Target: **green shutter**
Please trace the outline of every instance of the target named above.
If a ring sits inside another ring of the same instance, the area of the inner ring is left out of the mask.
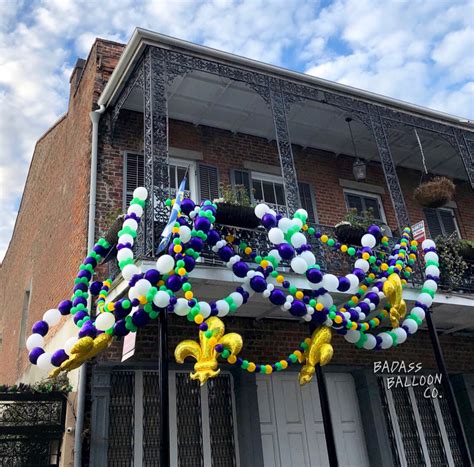
[[[308,212],[308,223],[317,223],[316,209],[315,208],[310,184],[303,182],[298,182],[299,195],[300,199],[300,206]]]
[[[219,197],[219,175],[217,167],[203,164],[199,164],[199,188],[201,201],[208,200],[213,200]]]
[[[124,173],[125,177],[124,184],[124,195],[125,207],[127,207],[132,199],[133,195],[133,192],[137,187],[144,186],[144,158],[142,154],[137,154],[127,153],[125,156]]]

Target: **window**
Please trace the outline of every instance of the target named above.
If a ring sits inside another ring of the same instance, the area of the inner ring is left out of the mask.
[[[281,177],[261,173],[253,172],[252,175],[252,180],[253,196],[256,202],[264,202],[276,211],[282,214],[287,214],[286,202],[283,181]]]
[[[350,190],[344,190],[344,194],[346,205],[348,209],[356,209],[359,214],[361,215],[369,210],[372,210],[374,218],[378,221],[385,224],[386,222],[385,214],[383,208],[379,195],[366,193]]]
[[[144,186],[144,157],[140,154],[132,154],[128,153],[125,155],[124,166],[124,206],[126,209],[133,197],[133,191],[140,186]]]
[[[298,185],[299,191],[300,203],[301,207],[307,211],[308,215],[308,223],[316,223],[316,211],[314,206],[312,190],[310,184],[302,182],[299,182]]]
[[[219,198],[219,172],[217,167],[204,164],[199,164],[199,185],[200,197],[201,201],[208,200],[212,201],[217,198]]]
[[[194,162],[171,158],[169,160],[170,196],[174,196],[187,172],[187,178],[185,188],[185,197],[196,199],[196,187],[195,164]]]
[[[431,387],[427,386],[393,387],[389,389],[387,385],[387,378],[379,378],[380,388],[384,409],[385,418],[387,422],[395,465],[434,465],[453,466],[462,464],[460,452],[447,403],[447,399],[442,394],[443,389],[439,383]],[[439,392],[438,397],[425,397],[426,388],[431,392],[435,387]]]
[[[424,212],[431,238],[435,238],[440,235],[447,236],[454,234],[459,237],[460,237],[455,215],[454,210],[450,208],[441,208],[435,209],[425,208]]]
[[[30,290],[26,290],[24,296],[22,312],[20,327],[19,342],[19,352],[22,352],[26,345],[26,327],[29,314],[30,300],[31,295]]]

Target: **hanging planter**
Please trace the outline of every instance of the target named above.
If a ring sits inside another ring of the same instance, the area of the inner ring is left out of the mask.
[[[362,236],[366,233],[364,229],[360,227],[354,226],[349,222],[345,221],[340,223],[335,226],[335,233],[337,240],[341,243],[350,245],[361,246],[361,240]]]
[[[444,206],[453,199],[455,188],[454,182],[445,177],[435,177],[432,179],[421,183],[414,191],[414,199],[422,206],[428,208],[436,208]]]
[[[222,202],[217,203],[216,219],[216,223],[224,225],[254,229],[259,225],[260,221],[255,215],[254,208],[245,206]]]
[[[469,240],[460,240],[459,243],[459,252],[463,259],[468,260],[474,260],[474,242]]]
[[[425,158],[420,138],[415,127],[414,131],[417,140],[422,158],[424,173],[421,178],[419,186],[414,190],[414,199],[422,206],[428,208],[438,208],[444,206],[454,198],[455,186],[451,180],[443,176],[439,176],[433,177],[428,174]]]

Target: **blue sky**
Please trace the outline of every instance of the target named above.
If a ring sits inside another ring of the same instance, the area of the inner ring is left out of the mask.
[[[0,261],[6,251],[12,232],[35,142],[67,109],[69,80],[72,67],[78,57],[86,57],[96,36],[126,42],[136,26],[142,27],[209,46],[436,109],[474,120],[474,0],[326,0],[316,1],[294,0],[215,0],[211,1],[165,0],[136,1],[132,0],[46,0],[42,1],[0,0]]]

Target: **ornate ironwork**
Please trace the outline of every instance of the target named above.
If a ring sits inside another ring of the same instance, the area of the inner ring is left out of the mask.
[[[155,371],[152,371],[143,373],[143,465],[150,467],[160,467],[160,437],[159,408],[159,374]]]
[[[144,148],[145,186],[150,194],[150,201],[145,210],[145,245],[144,252],[146,256],[154,257],[155,238],[159,236],[158,227],[166,223],[168,210],[165,205],[169,184],[168,161],[168,109],[166,85],[167,81],[167,72],[165,50],[149,47],[145,54],[143,70],[144,80]]]
[[[41,466],[48,465],[52,466],[59,465],[61,440],[65,429],[66,397],[63,393],[9,393],[0,395],[0,465],[11,466]]]
[[[452,128],[454,135],[458,151],[463,161],[467,175],[472,187],[474,188],[474,164],[472,152],[468,143],[468,139],[465,137],[467,132],[461,130],[457,128]]]
[[[402,230],[405,226],[410,225],[408,213],[403,195],[398,178],[394,161],[391,154],[385,130],[382,119],[380,115],[378,106],[369,105],[369,113],[372,125],[372,129],[379,153],[386,181],[394,208],[398,226]]]

